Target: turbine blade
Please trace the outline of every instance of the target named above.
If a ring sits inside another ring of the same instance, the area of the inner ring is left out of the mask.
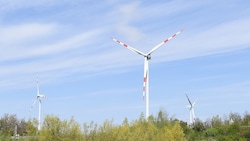
[[[39,89],[39,85],[38,74],[37,76],[36,82],[37,86],[37,96],[40,95]]]
[[[193,108],[196,103],[198,99],[197,99],[193,102],[192,106]]]
[[[187,96],[188,101],[192,107],[192,104],[187,94],[186,93],[186,98]]]
[[[133,52],[143,56],[145,56],[147,55],[138,50],[120,41],[116,39],[111,37],[112,40],[118,43],[127,48]]]
[[[36,98],[32,104],[29,110],[29,114],[30,113],[34,106],[37,101],[38,98]]]
[[[147,91],[147,83],[148,75],[147,77],[148,71],[148,66],[147,68],[148,64],[147,59],[145,56],[144,65],[144,70],[143,83],[143,101],[145,96],[145,95]]]
[[[150,54],[156,50],[164,44],[166,43],[177,35],[181,33],[182,32],[184,31],[182,30],[179,31],[168,38],[166,39],[162,42],[156,46],[150,51],[146,54]]]
[[[196,103],[196,101],[194,101],[192,105],[193,108]]]

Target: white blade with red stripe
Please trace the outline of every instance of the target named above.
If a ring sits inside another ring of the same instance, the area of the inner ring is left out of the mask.
[[[38,75],[37,78],[36,82],[37,86],[37,96],[41,95],[40,94],[39,89],[39,84]]]
[[[144,76],[145,74],[144,78],[145,92],[146,106],[146,116],[148,119],[149,115],[149,73],[148,58],[147,57],[143,57],[145,58],[144,67]]]
[[[162,42],[156,46],[150,51],[146,54],[150,54],[160,47],[164,44],[166,43],[177,35],[179,34],[184,30],[182,30],[178,31],[178,32],[174,34],[170,37],[166,39]]]
[[[148,61],[146,57],[145,56],[144,65],[144,70],[143,85],[143,99],[144,101],[145,93],[146,95],[148,88],[147,90],[148,84],[147,85],[148,80],[147,82],[148,78]]]
[[[29,110],[29,114],[30,113],[34,106],[37,101],[38,98],[36,98],[32,104]]]
[[[129,45],[122,42],[118,40],[111,37],[111,39],[118,43],[127,48],[133,52],[141,55],[145,56],[147,55],[138,50],[130,46]]]

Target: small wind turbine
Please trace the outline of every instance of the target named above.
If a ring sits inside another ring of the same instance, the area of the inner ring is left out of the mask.
[[[31,112],[32,109],[38,100],[39,104],[39,108],[38,117],[38,130],[40,130],[41,124],[41,120],[40,122],[41,118],[41,111],[42,101],[41,100],[45,98],[46,98],[45,95],[40,94],[39,89],[39,84],[38,77],[36,82],[37,84],[37,96],[32,105],[30,108],[29,112]]]
[[[188,107],[190,111],[190,120],[189,118],[190,122],[189,120],[190,124],[190,125],[194,124],[196,119],[194,111],[194,106],[197,101],[197,98],[192,104],[188,96],[187,95],[186,93],[187,100],[188,98],[189,105],[187,105],[187,109]]]
[[[182,30],[178,31],[178,32],[174,34],[170,37],[166,39],[162,42],[153,48],[147,53],[144,53],[124,43],[123,43],[116,39],[112,38],[111,39],[125,47],[133,52],[143,56],[144,58],[144,70],[143,87],[143,100],[145,95],[146,95],[146,118],[150,117],[149,116],[149,69],[148,62],[151,58],[151,54],[160,47],[164,44],[166,43],[177,35],[183,31],[184,30]]]

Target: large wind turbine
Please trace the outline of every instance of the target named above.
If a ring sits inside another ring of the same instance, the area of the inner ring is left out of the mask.
[[[118,43],[135,53],[143,56],[144,58],[144,70],[143,87],[143,100],[145,95],[146,101],[146,118],[150,117],[149,116],[149,69],[148,62],[151,58],[151,54],[160,47],[164,44],[166,43],[177,35],[183,31],[184,30],[182,30],[178,31],[178,32],[174,34],[170,37],[166,39],[162,42],[153,48],[147,53],[144,53],[124,43],[123,43],[116,39],[113,38],[111,39]]]
[[[189,120],[190,124],[190,125],[194,124],[196,119],[194,111],[194,106],[197,100],[197,98],[192,104],[188,96],[187,95],[186,93],[187,100],[188,98],[189,105],[187,105],[187,108],[189,108],[190,114],[190,122]]]
[[[38,130],[40,130],[41,124],[41,120],[40,122],[41,118],[41,110],[42,102],[41,104],[42,101],[41,100],[45,98],[46,98],[45,95],[40,94],[39,89],[39,84],[38,77],[36,82],[37,84],[37,96],[32,105],[30,108],[29,112],[31,112],[32,109],[38,100],[39,104],[39,108],[38,117]]]

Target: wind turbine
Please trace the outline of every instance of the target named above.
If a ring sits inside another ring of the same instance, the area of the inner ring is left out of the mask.
[[[38,117],[38,130],[40,130],[41,124],[41,120],[40,122],[41,118],[41,113],[42,99],[45,99],[46,98],[45,95],[40,94],[39,89],[39,84],[38,77],[36,82],[37,84],[37,96],[32,105],[30,108],[29,112],[31,112],[32,109],[38,100],[39,104],[39,108]]]
[[[135,53],[143,56],[144,58],[144,70],[143,87],[143,100],[145,95],[146,97],[146,118],[150,117],[149,116],[149,69],[148,62],[151,58],[151,54],[160,47],[164,44],[166,43],[177,35],[181,33],[184,30],[181,30],[179,31],[168,38],[166,39],[162,42],[156,46],[151,49],[148,53],[144,53],[124,43],[123,43],[120,41],[116,39],[112,38],[111,39],[125,47]]]
[[[189,120],[190,124],[190,125],[194,124],[196,119],[194,111],[194,106],[197,100],[197,98],[192,104],[188,96],[187,95],[186,93],[187,100],[188,98],[189,105],[187,105],[187,109],[188,107],[190,111],[190,122]]]

